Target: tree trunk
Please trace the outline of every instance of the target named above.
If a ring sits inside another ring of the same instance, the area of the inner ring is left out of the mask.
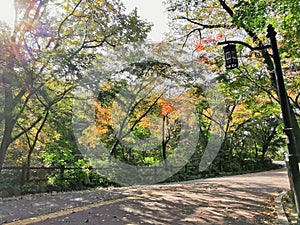
[[[1,172],[3,166],[8,147],[9,147],[12,142],[12,132],[16,121],[13,118],[13,111],[14,105],[12,88],[10,82],[4,77],[3,76],[4,94],[4,117],[3,115],[4,123],[4,128],[0,149],[0,170]]]
[[[163,116],[162,127],[162,152],[163,160],[165,161],[167,159],[166,154],[166,148],[165,133],[165,124],[166,116]]]
[[[6,129],[5,128],[1,143],[0,152],[0,172],[1,172],[4,162],[7,151],[8,148],[11,143],[11,135],[10,137],[11,132],[12,131],[10,131]]]
[[[255,142],[255,161],[258,162],[258,148]]]
[[[262,151],[261,161],[263,162],[265,159],[266,153],[268,149],[268,145],[264,145],[266,146],[263,146]]]

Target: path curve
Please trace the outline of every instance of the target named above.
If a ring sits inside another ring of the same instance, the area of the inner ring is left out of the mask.
[[[122,188],[102,188],[86,191],[23,196],[16,198],[0,199],[0,223],[12,225],[23,224],[48,225],[53,224],[58,225],[63,224],[82,225],[86,224],[93,225],[130,225],[137,224],[160,225],[185,225],[196,224],[207,225],[218,224],[222,225],[229,224],[241,225],[256,224],[276,224],[276,208],[274,201],[281,191],[289,189],[289,185],[286,168],[265,172],[218,178],[197,180],[172,184],[128,187]]]

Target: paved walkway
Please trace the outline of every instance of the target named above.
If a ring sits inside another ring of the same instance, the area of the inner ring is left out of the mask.
[[[243,225],[252,224],[276,224],[276,209],[274,205],[274,199],[281,191],[289,188],[286,169],[236,176],[192,181],[181,183],[162,185],[138,186],[127,188],[103,188],[89,191],[36,195],[32,195],[9,199],[0,199],[0,224],[27,224],[44,225],[53,224],[57,225],[64,224],[79,225],[83,224],[98,225],[131,225],[135,224],[164,225],[218,224],[222,225],[229,224]]]

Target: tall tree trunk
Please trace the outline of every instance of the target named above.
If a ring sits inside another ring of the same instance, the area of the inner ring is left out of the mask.
[[[13,110],[14,106],[13,95],[11,84],[3,75],[4,95],[4,117],[3,115],[4,123],[4,128],[0,149],[0,171],[2,169],[7,151],[8,148],[12,142],[12,132],[16,121],[13,117]]]
[[[11,142],[11,132],[10,130],[5,128],[4,131],[3,136],[1,141],[0,152],[0,170],[1,172],[4,162],[8,147],[10,146]]]
[[[28,134],[29,133],[24,133],[26,134],[27,142],[29,147],[29,151],[27,157],[27,173],[26,177],[27,181],[29,180],[30,176],[30,170],[31,160],[31,156],[35,148],[39,138],[39,136],[43,128],[46,123],[47,119],[49,115],[49,111],[47,108],[45,115],[41,124],[36,133],[32,145],[31,142],[30,138]]]
[[[163,159],[165,162],[166,164],[167,154],[166,156],[167,146],[167,142],[165,138],[165,130],[166,116],[163,116],[162,127],[162,153]]]
[[[268,149],[268,145],[264,145],[262,149],[262,154],[261,159],[262,163],[265,159],[266,153]]]
[[[255,144],[255,161],[258,162],[258,152],[259,150],[256,143]]]

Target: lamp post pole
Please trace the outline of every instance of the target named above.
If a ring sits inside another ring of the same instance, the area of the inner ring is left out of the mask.
[[[278,96],[279,96],[282,113],[284,124],[284,130],[288,138],[288,149],[289,153],[288,157],[289,161],[289,170],[291,178],[290,182],[292,182],[291,186],[295,190],[292,190],[294,195],[296,207],[298,215],[298,224],[300,224],[300,213],[299,209],[300,205],[300,184],[299,165],[298,163],[299,161],[297,153],[297,148],[295,136],[295,132],[293,128],[292,120],[291,115],[291,107],[288,98],[284,83],[283,75],[281,65],[280,58],[278,50],[276,37],[276,33],[272,25],[268,25],[267,36],[270,40],[273,54],[273,61],[275,69],[276,80]]]
[[[218,45],[231,44],[240,44],[245,46],[252,50],[260,50],[272,47],[271,48],[273,53],[273,62],[275,70],[276,83],[277,87],[277,93],[279,97],[281,108],[284,124],[284,131],[288,138],[288,156],[289,162],[288,171],[290,180],[290,184],[294,197],[297,211],[298,215],[298,220],[297,224],[300,224],[300,174],[299,170],[300,148],[299,143],[297,143],[296,136],[297,127],[298,127],[297,121],[294,120],[292,116],[292,110],[285,87],[279,53],[277,43],[276,37],[276,33],[272,25],[269,25],[267,31],[267,36],[270,40],[270,45],[255,47],[253,47],[246,43],[239,41],[229,41],[219,42]],[[231,56],[232,55],[230,52],[230,60],[226,61],[226,68],[229,69],[233,69],[237,67],[238,63],[234,61],[234,64],[228,66],[227,64],[232,63]],[[225,59],[229,58],[225,53]]]

